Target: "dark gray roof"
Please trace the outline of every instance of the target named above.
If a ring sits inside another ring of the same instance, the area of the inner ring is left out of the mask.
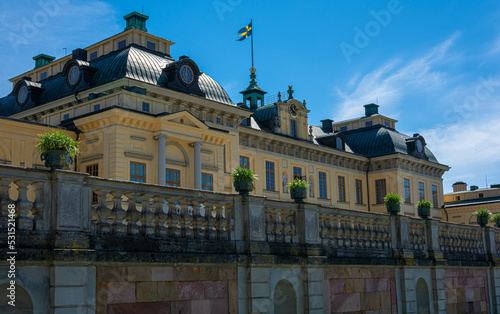
[[[168,64],[175,61],[168,56],[163,54],[154,52],[145,48],[135,45],[131,45],[123,49],[115,51],[89,62],[78,61],[79,64],[88,66],[98,69],[92,78],[91,86],[93,87],[105,84],[122,78],[126,78],[154,85],[161,86],[161,82],[164,78],[163,68]],[[38,83],[30,82],[34,86],[43,88],[45,90],[41,95],[40,104],[48,103],[57,99],[71,95],[73,93],[65,91],[66,79],[61,72]],[[205,94],[208,99],[228,105],[234,105],[227,93],[215,80],[203,72],[199,79],[199,87]],[[20,108],[17,104],[15,95],[11,94],[3,98],[0,98],[0,116],[8,116],[29,108]]]
[[[344,134],[347,143],[355,153],[358,153],[368,157],[374,157],[398,153],[408,155],[412,154],[406,143],[406,139],[410,137],[400,133],[395,130],[380,125],[376,125],[371,127],[366,127],[345,132],[341,132]],[[424,151],[425,159],[431,162],[439,163],[431,151],[426,147],[424,147]]]

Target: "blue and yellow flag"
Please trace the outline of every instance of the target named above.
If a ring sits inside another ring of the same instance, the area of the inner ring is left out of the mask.
[[[237,32],[240,34],[236,36],[241,37],[236,40],[238,41],[241,41],[247,38],[252,35],[252,20],[249,25],[248,25],[243,28],[242,28]]]

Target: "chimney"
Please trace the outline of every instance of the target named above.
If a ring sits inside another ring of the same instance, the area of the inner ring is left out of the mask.
[[[148,20],[149,16],[142,14],[139,13],[135,11],[123,17],[126,21],[126,26],[125,31],[129,29],[134,28],[142,31],[147,32],[146,24],[146,20]]]
[[[81,49],[79,48],[72,51],[72,59],[84,61],[87,61],[87,50]]]
[[[47,64],[48,64],[54,60],[55,60],[55,57],[44,54],[40,54],[32,58],[35,60],[35,69],[43,66]]]
[[[322,124],[322,129],[326,132],[331,133],[333,132],[333,128],[332,124],[334,121],[335,120],[327,119],[323,119],[325,120],[321,120]]]
[[[375,104],[371,103],[371,104],[364,105],[365,111],[365,116],[369,117],[370,116],[374,114],[378,114],[378,108],[379,106]]]
[[[454,192],[466,191],[467,189],[467,184],[465,182],[459,181],[452,185],[453,189],[453,193]]]

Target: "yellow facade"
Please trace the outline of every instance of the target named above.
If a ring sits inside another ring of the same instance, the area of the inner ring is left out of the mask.
[[[345,149],[335,149],[314,143],[313,127],[308,120],[309,111],[305,104],[292,98],[275,103],[278,118],[272,132],[262,131],[252,116],[252,111],[242,106],[230,105],[202,97],[129,78],[120,78],[14,114],[10,117],[20,121],[7,120],[0,125],[0,161],[14,165],[29,167],[42,165],[33,149],[37,134],[45,131],[47,127],[22,121],[30,121],[64,127],[80,141],[81,152],[77,159],[76,171],[91,172],[101,177],[123,180],[142,180],[147,183],[166,184],[158,181],[160,172],[166,171],[168,183],[192,190],[196,185],[196,143],[201,144],[201,170],[204,187],[220,192],[235,193],[230,175],[231,171],[240,165],[241,157],[248,159],[249,166],[258,176],[253,193],[274,199],[289,200],[290,196],[285,184],[291,181],[300,169],[300,175],[311,183],[307,201],[341,208],[364,211],[387,212],[382,202],[384,195],[391,192],[405,196],[405,179],[409,180],[410,201],[402,206],[402,213],[416,216],[416,205],[421,195],[436,205],[431,215],[440,219],[443,202],[442,174],[450,168],[441,164],[402,154],[393,154],[369,158]],[[148,41],[156,41],[158,53],[169,54],[172,42],[136,29],[130,29],[86,48],[88,54],[98,50],[98,57],[118,50],[117,43],[125,37],[129,44],[145,47]],[[379,114],[355,120],[335,123],[331,126],[336,130],[342,129],[353,130],[365,127],[368,120],[371,125],[381,125],[394,130],[397,121]],[[27,76],[36,82],[41,71],[48,71],[50,76],[62,71],[72,57],[68,56],[13,78],[14,88]],[[157,168],[163,163],[157,158],[165,140],[165,169]],[[290,117],[289,110],[293,103],[298,115]],[[273,179],[269,179],[271,172],[265,165],[272,166]],[[141,175],[131,173],[140,168]],[[241,124],[250,119],[246,125]]]
[[[476,218],[472,215],[476,210],[483,209],[487,209],[493,214],[500,213],[500,187],[497,185],[493,185],[489,188],[479,188],[471,186],[472,190],[467,190],[467,185],[462,182],[458,182],[462,184],[453,184],[454,192],[450,193],[444,195],[445,208],[443,210],[443,218],[447,218],[448,221],[467,224],[476,224]]]

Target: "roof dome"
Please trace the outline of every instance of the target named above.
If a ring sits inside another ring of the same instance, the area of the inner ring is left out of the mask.
[[[160,53],[153,52],[145,48],[135,45],[131,45],[123,49],[112,52],[97,59],[88,62],[90,67],[97,69],[92,78],[91,86],[93,87],[105,84],[122,78],[126,78],[166,88],[162,84],[165,66],[176,61],[168,56]],[[40,97],[40,104],[44,104],[73,94],[73,91],[68,91],[66,87],[66,79],[62,72],[58,74],[41,81],[41,86],[44,90]],[[207,99],[228,105],[235,106],[225,90],[215,80],[205,73],[201,73],[198,82],[199,87]],[[29,109],[18,105],[15,99],[15,95],[12,93],[6,97],[0,99],[0,115],[7,116]]]

